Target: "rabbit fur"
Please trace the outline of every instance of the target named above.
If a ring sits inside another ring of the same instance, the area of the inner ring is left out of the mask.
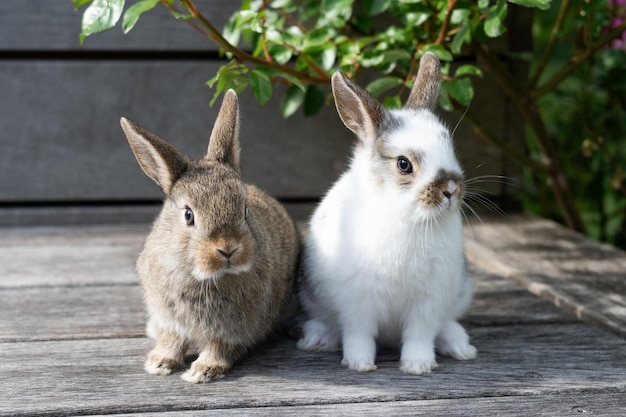
[[[225,96],[211,135],[206,156],[199,160],[190,160],[165,141],[129,120],[122,117],[121,124],[132,150],[143,171],[160,186],[166,195],[162,210],[153,225],[137,262],[137,271],[142,287],[148,315],[147,334],[157,340],[144,365],[149,374],[166,375],[184,365],[185,354],[190,348],[199,351],[198,357],[182,375],[183,380],[194,383],[204,382],[219,378],[251,347],[263,339],[292,312],[297,302],[293,285],[299,251],[299,237],[294,224],[281,205],[256,187],[243,183],[240,177],[240,152],[238,138],[239,112],[237,95],[230,89]]]
[[[332,76],[332,85],[337,111],[343,122],[359,139],[348,169],[330,189],[312,216],[306,240],[302,281],[299,296],[308,319],[303,326],[303,337],[297,342],[300,349],[319,351],[343,349],[343,365],[358,371],[374,371],[377,344],[400,348],[400,370],[412,374],[428,373],[437,366],[435,352],[459,359],[474,359],[477,353],[465,330],[458,322],[471,302],[472,285],[465,266],[460,206],[463,198],[463,173],[455,155],[449,131],[433,113],[439,92],[441,75],[439,60],[431,53],[422,56],[416,81],[403,109],[388,111],[368,93],[339,72]]]

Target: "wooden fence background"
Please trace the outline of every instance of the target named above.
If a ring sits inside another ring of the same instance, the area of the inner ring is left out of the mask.
[[[191,157],[204,154],[218,107],[208,107],[214,92],[204,84],[222,63],[214,46],[182,21],[174,19],[162,6],[145,15],[128,35],[123,35],[120,28],[88,38],[82,47],[78,41],[82,11],[76,13],[70,0],[0,2],[0,225],[137,222],[150,220],[158,208],[162,192],[141,172],[118,125],[121,116],[129,117],[166,139]],[[261,109],[249,91],[241,97],[241,132],[243,177],[288,203],[311,202],[319,198],[343,170],[354,139],[341,123],[333,106],[328,106],[315,118],[306,118],[300,114],[284,120],[280,114],[278,98]],[[518,178],[519,170],[475,136],[468,125],[462,122],[455,134],[457,150],[468,176],[491,174]],[[492,129],[516,146],[523,142],[523,130],[519,122],[511,118],[508,102],[492,90],[488,79],[475,80],[476,97],[472,107],[488,115]],[[199,0],[198,4],[219,27],[238,6],[238,2],[229,0]],[[504,183],[486,187],[498,195],[508,192]],[[446,114],[448,124],[455,126],[460,115]]]

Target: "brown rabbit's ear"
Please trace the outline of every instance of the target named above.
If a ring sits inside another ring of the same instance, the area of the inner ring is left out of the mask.
[[[232,167],[235,171],[240,172],[240,147],[238,138],[239,122],[239,107],[237,94],[231,88],[225,93],[223,101],[211,134],[207,154],[205,159],[226,164]]]
[[[404,108],[415,109],[424,109],[433,110],[436,105],[440,90],[441,76],[441,72],[440,63],[437,57],[431,52],[426,52],[420,60],[419,70],[416,79]]]
[[[370,140],[376,137],[377,133],[387,116],[387,112],[379,102],[366,91],[350,80],[347,76],[340,72],[335,72],[332,77],[332,88],[335,104],[339,115],[345,126],[357,135],[359,139],[363,141]]]
[[[166,194],[169,194],[171,187],[187,168],[189,164],[189,160],[171,145],[161,138],[128,119],[122,117],[120,122],[132,150],[140,166],[147,176],[154,180]]]

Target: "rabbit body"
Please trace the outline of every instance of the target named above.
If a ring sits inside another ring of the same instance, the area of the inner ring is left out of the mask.
[[[425,67],[431,74],[421,74],[404,109],[387,111],[364,91],[340,74],[333,77],[333,90],[338,111],[343,121],[360,139],[349,168],[331,188],[312,217],[305,247],[304,272],[300,298],[309,319],[303,326],[304,335],[297,344],[301,349],[326,350],[343,349],[343,364],[358,371],[374,371],[377,344],[401,348],[400,369],[405,372],[415,374],[425,373],[436,367],[435,352],[461,359],[472,359],[477,355],[465,331],[457,321],[469,306],[472,293],[471,281],[465,270],[462,225],[460,206],[463,196],[463,175],[455,156],[449,133],[430,109],[439,87],[427,84],[439,81],[439,65],[434,56],[425,55]],[[415,97],[430,87],[426,97]]]
[[[295,305],[293,286],[299,251],[299,238],[295,226],[282,206],[275,200],[254,186],[243,183],[239,177],[238,112],[236,94],[230,90],[226,95],[212,135],[207,156],[199,161],[189,161],[164,141],[124,118],[122,124],[135,154],[145,172],[163,188],[167,196],[160,214],[155,221],[137,262],[137,269],[148,314],[147,334],[156,340],[156,346],[148,355],[144,368],[151,374],[167,375],[184,364],[184,355],[190,349],[198,350],[199,356],[182,376],[185,381],[197,383],[219,378],[251,347],[260,341],[289,316]]]

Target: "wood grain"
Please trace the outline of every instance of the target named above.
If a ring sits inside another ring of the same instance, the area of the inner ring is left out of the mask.
[[[175,19],[165,8],[159,5],[150,12],[143,15],[135,27],[125,36],[122,31],[121,23],[111,30],[87,38],[83,46],[79,45],[79,37],[83,8],[76,12],[70,1],[21,0],[17,2],[0,2],[0,50],[13,51],[30,51],[34,52],[47,51],[170,51],[174,50],[193,51],[218,50],[215,46],[183,21]],[[228,0],[202,0],[196,3],[217,27],[221,28],[233,12],[238,9],[239,3]]]
[[[398,353],[392,352],[378,354],[378,371],[365,374],[354,373],[340,366],[340,353],[311,353],[297,350],[293,341],[281,339],[263,345],[234,367],[223,380],[203,385],[191,385],[179,380],[180,371],[166,378],[146,375],[142,368],[143,357],[152,344],[146,339],[109,339],[0,344],[4,357],[12,359],[1,364],[3,396],[0,400],[0,414],[5,415],[18,411],[24,414],[77,414],[168,411],[179,410],[269,407],[284,407],[313,404],[378,403],[382,402],[587,393],[623,393],[626,389],[624,361],[626,345],[623,340],[588,325],[567,325],[498,326],[472,329],[470,333],[480,353],[476,361],[462,362],[440,357],[440,367],[430,375],[418,377],[402,374],[398,369]]]
[[[472,234],[466,233],[468,259],[481,267],[519,283],[531,292],[548,300],[582,320],[598,324],[626,337],[626,253],[608,245],[601,244],[546,220],[515,216],[502,220],[494,220],[475,226]]]

